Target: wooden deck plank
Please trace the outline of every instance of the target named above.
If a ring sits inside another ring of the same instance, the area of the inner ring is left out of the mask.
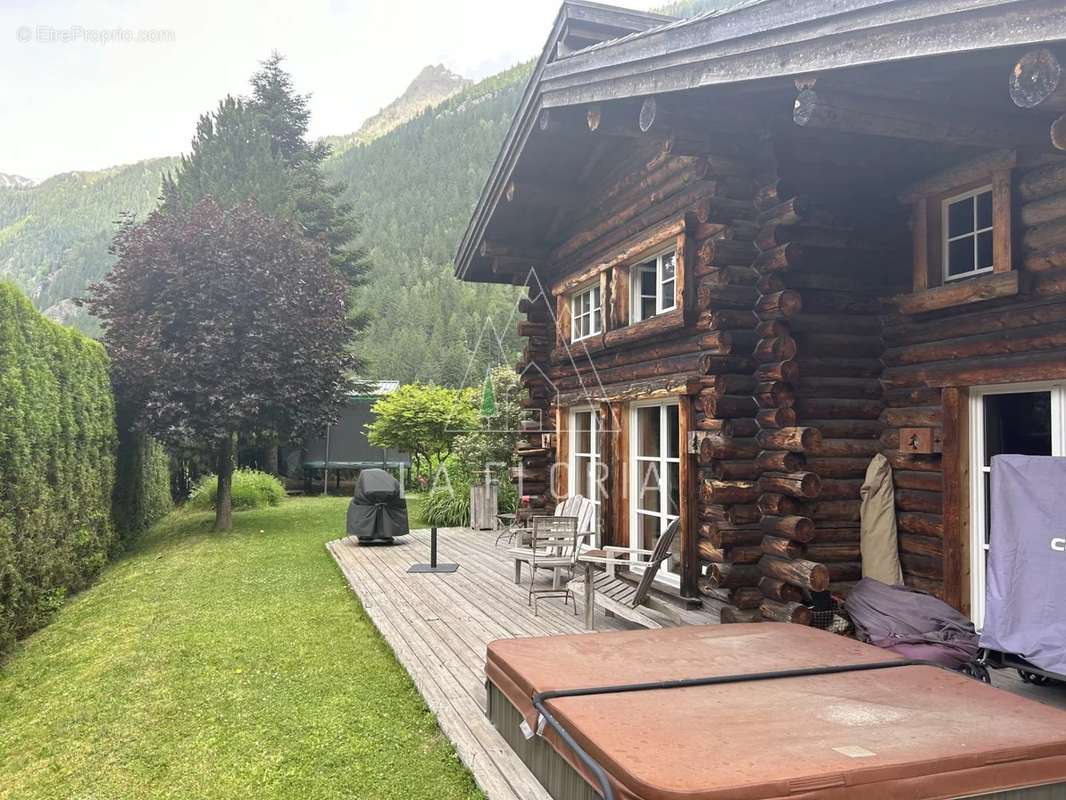
[[[369,606],[364,602],[368,615],[393,649],[398,659],[411,676],[416,687],[436,716],[442,731],[453,743],[460,758],[471,771],[487,798],[507,800],[529,797],[539,800],[548,800],[548,796],[517,757],[508,751],[505,744],[488,722],[480,708],[456,708],[437,684],[438,675],[434,674],[432,659],[426,660],[412,629],[404,624],[386,594],[371,591],[365,574],[360,576],[352,567],[352,561],[340,555],[341,551],[330,543],[330,549],[353,588],[358,585],[373,599]],[[472,729],[486,728],[490,730],[480,732],[494,734],[499,740],[487,749]],[[438,664],[437,672],[444,673]]]
[[[557,598],[540,601],[538,617],[528,605],[528,570],[524,571],[522,586],[513,584],[513,560],[507,557],[506,547],[494,547],[495,536],[462,529],[442,529],[439,534],[441,560],[459,562],[459,571],[449,574],[409,574],[406,569],[413,563],[428,560],[429,531],[415,531],[400,544],[389,547],[361,547],[351,538],[330,542],[327,546],[370,618],[391,647],[462,759],[489,800],[549,800],[546,792],[485,717],[484,663],[487,644],[497,638],[584,633],[583,616]],[[617,618],[607,618],[599,608],[596,615],[597,631],[632,627]],[[717,612],[684,611],[687,622],[717,622]],[[546,571],[536,577],[538,584],[549,585],[552,576]]]

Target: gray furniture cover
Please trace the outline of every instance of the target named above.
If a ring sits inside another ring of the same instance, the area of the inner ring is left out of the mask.
[[[386,471],[378,469],[366,469],[361,472],[356,482],[353,498],[349,506],[347,517],[347,535],[358,537],[362,541],[390,541],[394,538],[409,533],[406,501],[401,495],[401,487],[398,481]]]
[[[862,578],[848,594],[845,603],[845,608],[856,627],[856,634],[860,640],[895,652],[907,658],[934,661],[950,668],[957,668],[975,659],[978,653],[978,636],[972,623],[958,611],[932,595],[904,586],[891,586],[871,578]]]
[[[1039,668],[1051,672],[1066,673],[1066,458],[1017,455],[997,455],[991,460],[991,528],[986,580],[985,619],[980,641],[982,647],[1020,656]]]

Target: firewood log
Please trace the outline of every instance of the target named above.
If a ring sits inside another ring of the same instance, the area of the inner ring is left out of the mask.
[[[758,587],[763,595],[768,598],[784,602],[802,602],[804,599],[803,591],[798,587],[779,579],[765,576],[760,579]]]
[[[810,591],[823,591],[828,587],[829,579],[829,571],[825,565],[802,559],[787,560],[764,555],[758,564],[762,575],[782,580]]]
[[[804,605],[794,602],[782,603],[768,598],[763,600],[760,610],[764,618],[772,621],[792,623],[802,625],[810,625],[811,619],[811,610]]]
[[[802,557],[805,551],[804,544],[785,538],[767,535],[762,540],[760,544],[760,549],[761,553],[777,557],[790,559]]]
[[[753,586],[757,584],[759,579],[763,574],[760,566],[746,565],[735,565],[724,563],[708,565],[707,577],[715,588],[737,588],[743,586]]]
[[[759,478],[758,488],[765,492],[788,494],[800,498],[810,499],[818,496],[821,488],[821,481],[815,473],[809,472],[800,472],[798,473],[765,473]]]
[[[806,543],[815,538],[815,525],[809,517],[795,515],[781,516],[768,515],[763,517],[760,523],[762,530],[769,534],[789,539],[801,543]]]

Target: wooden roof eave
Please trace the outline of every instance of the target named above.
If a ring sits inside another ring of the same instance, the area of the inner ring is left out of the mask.
[[[680,91],[705,86],[803,74],[855,66],[1011,46],[1031,45],[1066,39],[1066,19],[1059,0],[843,0],[829,5],[770,0],[727,13],[695,18],[596,46],[545,67],[540,87],[543,107],[554,107],[662,92]]]
[[[528,80],[518,107],[455,255],[455,274],[462,279],[477,256],[477,250],[517,161],[534,126],[541,107],[539,100],[539,88],[543,71],[556,55],[557,45],[564,36],[567,23],[572,20],[610,24],[623,27],[646,28],[672,20],[662,15],[618,8],[586,0],[564,0],[561,6],[545,45]]]

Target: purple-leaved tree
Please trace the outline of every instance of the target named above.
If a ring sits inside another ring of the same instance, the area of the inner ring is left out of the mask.
[[[209,196],[189,206],[154,212],[142,225],[123,224],[113,243],[117,265],[103,281],[91,287],[86,307],[102,321],[117,390],[139,413],[138,425],[162,440],[179,445],[201,447],[213,453],[217,463],[216,530],[231,528],[231,486],[237,438],[269,429],[284,437],[310,433],[336,418],[350,384],[350,371],[357,362],[350,350],[354,332],[345,307],[349,285],[332,259],[325,237],[309,238],[291,223],[262,213],[251,200],[224,210]]]

